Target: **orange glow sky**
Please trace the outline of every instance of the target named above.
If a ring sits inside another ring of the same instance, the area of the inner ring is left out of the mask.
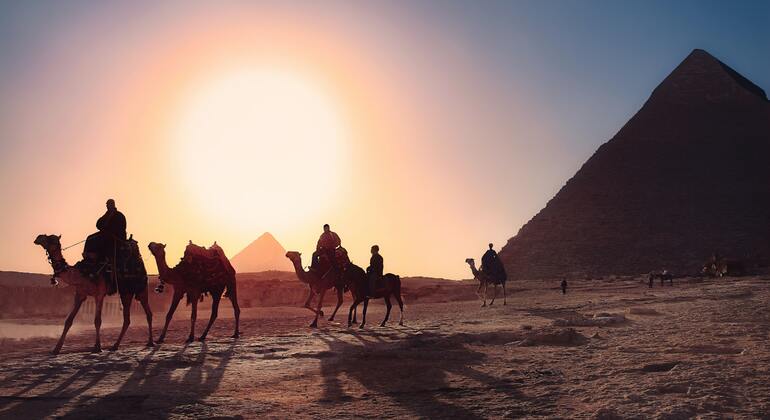
[[[60,233],[65,246],[90,234],[107,198],[113,197],[128,219],[128,229],[140,242],[149,270],[156,271],[145,245],[150,241],[167,242],[171,263],[179,257],[188,240],[207,245],[217,240],[231,256],[267,230],[286,247],[310,255],[324,222],[338,232],[356,264],[367,266],[369,245],[380,244],[387,271],[401,274],[469,278],[465,257],[479,257],[491,240],[499,248],[547,201],[601,142],[606,141],[641,104],[656,83],[695,45],[675,49],[641,78],[628,81],[632,99],[610,96],[585,98],[607,112],[591,127],[556,109],[544,112],[559,97],[538,87],[552,85],[537,67],[536,44],[519,42],[515,59],[523,62],[520,73],[499,68],[493,50],[480,49],[470,29],[423,10],[381,6],[277,3],[168,3],[164,5],[27,5],[6,12],[5,31],[13,35],[0,46],[9,63],[2,78],[0,193],[2,197],[0,264],[2,270],[50,272],[42,250],[31,243],[38,233]],[[80,245],[64,253],[73,264],[82,249]],[[564,141],[571,136],[583,141],[576,146]],[[264,124],[250,124],[266,113]],[[243,92],[231,86],[243,82]]]

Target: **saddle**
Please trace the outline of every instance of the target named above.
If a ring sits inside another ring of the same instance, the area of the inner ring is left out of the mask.
[[[95,282],[101,277],[108,283],[108,294],[112,295],[117,292],[126,293],[140,293],[147,285],[147,274],[137,241],[131,236],[125,241],[115,241],[114,260],[108,255],[105,238],[94,233],[87,239],[84,254],[84,259],[74,265],[82,274]],[[93,244],[102,245],[101,249]]]
[[[201,290],[205,290],[209,286],[219,284],[225,286],[229,280],[235,276],[235,271],[230,264],[221,248],[216,243],[209,248],[202,247],[195,244],[190,241],[178,266],[190,280],[196,281],[199,285]]]

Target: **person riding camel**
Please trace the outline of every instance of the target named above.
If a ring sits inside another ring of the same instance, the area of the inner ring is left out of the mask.
[[[324,224],[323,228],[323,232],[318,239],[316,251],[313,253],[312,257],[311,268],[317,269],[319,261],[321,256],[325,256],[333,269],[338,270],[338,266],[335,253],[337,248],[341,247],[341,240],[337,233],[330,230],[329,224]]]
[[[126,218],[116,207],[114,199],[108,199],[106,203],[106,212],[97,220],[96,225],[98,232],[92,234],[87,237],[84,249],[83,256],[87,262],[83,268],[92,277],[96,276],[101,271],[105,262],[114,265],[117,258],[117,253],[119,248],[118,243],[126,241]]]
[[[498,256],[496,252],[493,248],[493,244],[489,242],[489,249],[483,254],[482,258],[482,262],[481,269],[494,270],[495,268],[495,261],[497,260]]]
[[[127,225],[125,216],[121,212],[117,210],[114,199],[108,199],[106,203],[107,212],[97,220],[96,226],[98,230],[117,240],[126,241],[126,225]]]
[[[384,266],[383,257],[379,253],[379,246],[374,244],[371,248],[372,257],[370,259],[370,264],[367,270],[369,290],[369,295],[373,295],[377,289],[378,284],[380,284],[383,276]]]

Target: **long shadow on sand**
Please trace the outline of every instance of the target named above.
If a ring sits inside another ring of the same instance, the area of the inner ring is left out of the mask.
[[[341,339],[336,335],[318,335],[328,345],[329,351],[319,353],[324,387],[320,404],[338,404],[352,401],[354,397],[346,394],[340,378],[343,374],[347,381],[354,380],[367,390],[361,398],[394,403],[407,411],[413,416],[424,418],[485,418],[490,414],[475,411],[475,406],[466,404],[472,399],[493,393],[503,394],[504,398],[510,401],[509,409],[516,405],[515,400],[526,399],[517,389],[517,385],[482,372],[474,367],[485,362],[486,355],[468,348],[463,342],[433,333],[412,334],[393,341],[386,341],[377,335],[353,333],[358,342],[352,343]],[[383,413],[357,413],[361,415],[386,415]]]
[[[183,346],[177,353],[163,354],[156,348],[147,353],[138,363],[105,360],[77,369],[74,373],[56,374],[50,372],[40,376],[29,387],[13,396],[0,399],[0,409],[15,403],[10,409],[0,412],[0,418],[42,418],[52,416],[61,409],[68,412],[61,418],[82,419],[133,416],[159,418],[167,418],[180,406],[194,406],[218,389],[225,370],[233,356],[235,343],[218,345],[212,352],[204,342],[195,355],[188,346]],[[116,390],[108,395],[100,396],[82,395],[100,382],[117,381]],[[22,396],[39,384],[57,382],[53,388],[45,393],[32,396]],[[124,375],[127,370],[131,372],[124,381],[115,378]],[[214,363],[206,358],[219,358]]]

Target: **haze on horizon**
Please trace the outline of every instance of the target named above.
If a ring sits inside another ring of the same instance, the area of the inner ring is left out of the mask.
[[[466,257],[479,257],[490,241],[499,248],[554,195],[569,177],[638,110],[658,83],[694,48],[703,48],[767,91],[770,86],[770,2],[729,3],[712,1],[648,2],[485,2],[483,8],[471,1],[377,2],[162,2],[136,2],[1,2],[0,7],[0,246],[0,270],[50,272],[43,251],[31,243],[38,233],[61,233],[64,246],[81,240],[94,230],[107,198],[115,198],[147,260],[147,242],[167,242],[170,261],[177,259],[188,239],[207,246],[216,240],[231,256],[269,230],[285,248],[311,254],[323,223],[330,223],[357,264],[366,265],[370,244],[380,244],[388,272],[467,279]],[[81,245],[64,253],[72,264],[79,256]]]

